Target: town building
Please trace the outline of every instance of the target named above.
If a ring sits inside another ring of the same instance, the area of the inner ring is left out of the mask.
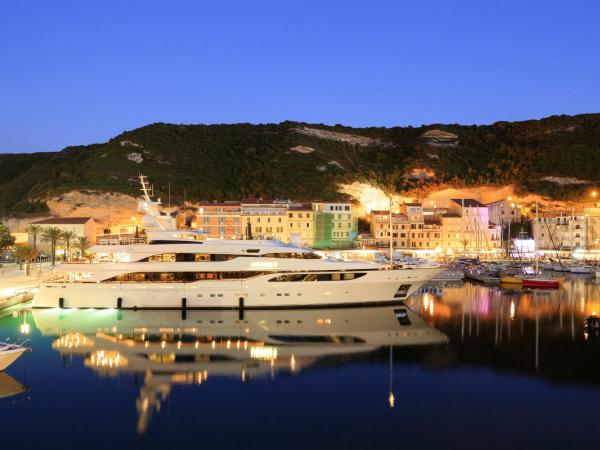
[[[298,244],[302,246],[314,247],[315,240],[314,217],[315,213],[310,203],[294,206],[290,206],[287,211],[288,233],[288,242]]]
[[[46,250],[50,248],[50,244],[42,241],[42,236],[45,230],[52,227],[57,228],[63,232],[68,231],[74,232],[77,237],[86,237],[90,243],[95,243],[96,239],[96,224],[93,218],[89,217],[54,217],[46,219],[31,222],[32,225],[40,225],[40,230],[37,235],[37,247]],[[33,234],[29,232],[29,245],[33,246]]]
[[[564,215],[560,213],[546,212],[538,214],[538,218],[532,220],[532,233],[538,249],[553,250],[566,250],[571,251],[577,249],[587,249],[590,243],[594,243],[599,236],[597,229],[595,234],[593,225],[589,231],[588,223],[596,224],[599,217],[590,218],[584,214],[578,214]]]
[[[223,203],[203,203],[199,204],[196,212],[194,223],[197,230],[206,233],[207,238],[222,239],[242,239],[245,231],[241,220],[242,214],[241,215],[242,208],[240,202],[225,202]]]
[[[509,197],[509,199],[500,200],[493,202],[487,204],[489,219],[490,222],[497,225],[504,226],[509,223],[513,223],[521,221],[521,209],[520,205],[513,201]]]
[[[289,241],[287,208],[291,205],[288,201],[245,200],[241,202],[241,214],[244,234],[245,238],[260,239],[275,239],[285,242]]]
[[[353,247],[358,233],[358,220],[354,215],[351,203],[313,203],[313,211],[331,215],[331,248],[349,248]],[[324,225],[328,221],[323,218],[322,221]]]
[[[446,254],[459,253],[493,253],[499,251],[501,240],[501,227],[489,221],[489,212],[487,206],[474,199],[451,199],[449,203],[448,212],[441,215],[442,241],[442,249]]]

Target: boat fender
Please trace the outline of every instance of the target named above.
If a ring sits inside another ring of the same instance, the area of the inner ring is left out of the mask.
[[[64,307],[64,298],[62,297],[61,296],[58,300],[58,304],[59,308],[63,309]]]
[[[122,297],[118,297],[117,300],[117,309],[122,309],[122,299],[123,301]]]
[[[244,312],[244,299],[243,297],[239,297],[239,320],[244,320],[245,313]]]

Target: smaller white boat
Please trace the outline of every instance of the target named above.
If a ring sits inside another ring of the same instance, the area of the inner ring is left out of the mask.
[[[3,371],[15,361],[24,353],[30,350],[29,348],[24,346],[23,343],[14,343],[0,342],[0,372]]]

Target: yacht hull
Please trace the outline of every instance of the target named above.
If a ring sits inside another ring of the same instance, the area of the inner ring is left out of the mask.
[[[424,268],[368,271],[366,275],[353,280],[313,282],[272,282],[273,275],[265,275],[243,280],[200,281],[189,283],[150,282],[66,283],[42,283],[31,304],[35,308],[112,308],[133,309],[204,309],[312,307],[343,305],[373,304],[404,300],[428,281],[445,269],[437,268]]]

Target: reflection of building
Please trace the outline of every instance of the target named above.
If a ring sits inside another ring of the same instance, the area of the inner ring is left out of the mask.
[[[125,372],[145,376],[136,404],[138,412],[138,432],[145,432],[153,414],[157,412],[175,384],[203,384],[218,376],[235,377],[243,382],[256,377],[268,376],[273,377],[280,372],[299,373],[323,357],[368,352],[383,346],[418,345],[445,343],[447,338],[403,306],[372,308],[266,311],[245,311],[242,317],[235,311],[188,311],[184,318],[179,311],[101,311],[83,310],[71,311],[66,315],[56,310],[32,310],[37,329],[44,335],[58,336],[51,346],[64,355],[76,354],[84,356],[84,364],[101,375],[112,376]]]

